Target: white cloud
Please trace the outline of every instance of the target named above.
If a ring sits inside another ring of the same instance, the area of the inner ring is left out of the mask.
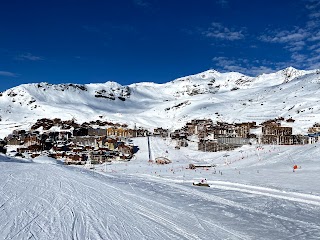
[[[222,67],[233,64],[235,64],[235,61],[227,58],[225,57],[213,57],[215,58],[211,58],[213,59],[211,60],[215,62],[217,66]]]
[[[0,71],[0,76],[11,77],[18,77],[18,75],[14,73],[6,71]]]
[[[216,3],[218,4],[223,8],[224,8],[228,7],[229,3],[228,0],[217,0]]]
[[[267,73],[271,73],[275,71],[274,69],[269,67],[263,66],[257,66],[259,67],[254,66],[252,67],[247,70],[250,75],[255,76],[262,75],[260,74]]]
[[[281,60],[278,62],[272,62],[264,60],[251,60],[232,57],[231,58],[221,57],[214,57],[212,60],[216,68],[225,71],[235,71],[254,76],[258,74],[272,72],[291,66],[301,69],[308,69],[319,68],[320,64],[320,0],[303,0],[306,4],[306,9],[304,13],[307,18],[305,22],[299,22],[297,26],[293,26],[288,29],[266,29],[263,34],[255,38],[263,42],[278,45],[288,52],[284,54],[279,53],[279,58],[283,58],[287,55],[287,60]],[[252,37],[248,34],[246,29],[237,29],[222,25],[221,23],[213,22],[209,28],[205,31],[201,31],[204,36],[217,39],[218,40],[226,40],[233,41],[247,38],[251,48],[258,46],[252,41]]]
[[[294,52],[291,56],[291,59],[297,63],[301,63],[305,61],[307,57],[303,54],[295,53]]]
[[[307,21],[306,26],[307,29],[313,29],[319,27],[320,20],[318,19],[312,19],[314,20]]]
[[[233,58],[232,59],[225,57],[215,57],[211,59],[214,63],[217,69],[221,71],[232,72],[238,72],[252,76],[256,76],[261,74],[264,73],[269,73],[274,72],[274,68],[269,67],[265,66],[256,66],[256,64],[261,63],[261,62],[266,65],[270,65],[271,63],[265,60],[259,61],[261,60],[255,60],[251,62],[248,59],[238,58],[237,59]],[[281,66],[282,68],[282,63]]]
[[[145,0],[133,0],[133,3],[138,6],[141,7],[150,7],[151,5],[151,3],[149,1]]]
[[[299,28],[295,28],[295,29],[290,31],[286,30],[270,31],[267,34],[260,36],[260,40],[265,42],[278,43],[290,43],[301,42],[301,41],[306,39],[310,34],[305,29]]]
[[[292,42],[286,46],[284,47],[287,49],[291,52],[296,52],[302,50],[305,46],[306,45],[305,41],[298,41],[294,42],[294,41]]]
[[[319,30],[320,22],[320,0],[305,0],[307,10],[306,15],[309,19],[305,22],[301,22],[299,27],[294,27],[290,30],[286,29],[275,30],[269,31],[271,30],[265,31],[267,32],[258,38],[262,41],[277,44],[282,44],[284,48],[291,52],[291,59],[287,63],[287,65],[297,66],[299,68],[311,69],[319,66],[319,62],[320,58],[319,56],[320,50],[320,28]]]
[[[320,69],[320,55],[318,53],[311,57],[307,56],[306,55],[306,60],[302,63],[304,64],[306,69]]]
[[[313,50],[319,48],[320,48],[320,42],[317,43],[312,45],[308,47],[309,50]]]
[[[309,11],[308,16],[310,20],[306,22],[306,27],[310,29],[317,28],[319,27],[320,21],[320,1],[318,0],[309,0],[307,6],[306,4],[306,9]]]
[[[306,2],[308,2],[308,4],[306,6],[307,9],[311,11],[316,10],[319,6],[320,8],[320,1],[318,0],[310,0]]]
[[[205,31],[202,32],[203,35],[207,37],[223,40],[227,40],[231,41],[244,39],[245,37],[245,36],[242,32],[245,30],[243,29],[238,31],[232,28],[231,29],[222,25],[221,23],[213,22],[209,28]]]
[[[41,57],[33,55],[30,53],[24,53],[26,54],[22,54],[16,57],[15,59],[18,60],[25,60],[34,61],[38,61],[45,60]]]
[[[312,18],[319,18],[320,17],[320,13],[319,12],[316,12],[309,14],[309,17]]]
[[[320,31],[319,31],[315,33],[307,40],[312,41],[319,41],[320,39]]]

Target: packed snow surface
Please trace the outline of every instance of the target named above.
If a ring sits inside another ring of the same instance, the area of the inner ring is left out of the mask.
[[[0,239],[169,239],[320,239],[320,168],[319,161],[320,145],[288,146],[246,146],[229,152],[207,153],[184,148],[176,150],[174,141],[151,137],[151,152],[153,158],[163,156],[172,160],[172,164],[160,165],[148,163],[147,138],[138,138],[133,140],[140,149],[131,162],[114,162],[108,165],[97,166],[95,170],[88,170],[84,168],[55,164],[45,157],[33,161],[0,156]],[[205,162],[215,164],[216,168],[188,169],[188,163],[201,163]],[[205,178],[211,187],[193,187],[192,182]],[[294,173],[293,164],[300,166]]]

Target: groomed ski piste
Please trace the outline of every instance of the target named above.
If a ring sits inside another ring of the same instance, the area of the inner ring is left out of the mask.
[[[157,138],[150,138],[152,157],[165,156],[173,162],[166,165],[157,165],[148,162],[147,138],[135,138],[134,143],[140,148],[133,160],[129,162],[114,162],[108,165],[97,166],[94,170],[81,167],[67,166],[46,157],[40,157],[32,160],[12,158],[2,155],[0,159],[0,239],[139,239],[320,239],[320,172],[319,158],[320,144],[298,146],[247,146],[228,152],[209,153],[192,150],[192,146],[188,148],[175,149],[174,141]],[[192,163],[203,162],[215,164],[215,168],[188,169],[188,164]],[[207,178],[210,187],[201,187],[191,185],[195,180]],[[293,172],[293,164],[300,166]]]

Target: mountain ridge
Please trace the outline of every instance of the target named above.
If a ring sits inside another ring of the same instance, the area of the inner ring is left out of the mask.
[[[320,99],[315,95],[319,89],[319,70],[300,70],[289,67],[274,73],[262,74],[256,77],[250,77],[237,72],[221,73],[215,70],[208,70],[197,74],[179,78],[169,82],[161,84],[151,82],[135,83],[124,86],[115,82],[110,82],[95,84],[52,84],[46,83],[24,84],[7,90],[1,93],[0,102],[0,127],[2,136],[12,129],[27,128],[39,118],[53,118],[57,117],[66,120],[73,118],[80,122],[101,118],[105,120],[152,128],[159,126],[172,129],[180,127],[188,121],[197,118],[211,118],[217,121],[263,121],[275,117],[292,117],[298,120],[293,124],[302,134],[308,128],[303,125],[311,125],[315,122],[320,121],[320,111],[317,106]]]

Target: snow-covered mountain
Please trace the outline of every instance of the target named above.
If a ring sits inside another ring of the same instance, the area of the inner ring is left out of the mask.
[[[133,143],[140,148],[132,161],[113,163],[109,165],[98,165],[94,171],[78,167],[61,165],[54,159],[44,156],[32,159],[12,158],[0,154],[0,239],[212,239],[320,239],[320,208],[319,163],[316,157],[320,152],[320,143],[293,146],[247,145],[235,150],[215,152],[201,152],[193,150],[192,146],[176,150],[175,140],[150,137],[150,150],[155,157],[166,155],[173,164],[159,165],[149,163],[147,138],[134,138]],[[264,74],[254,78],[237,73],[221,73],[211,70],[199,74],[178,79],[164,84],[142,83],[123,86],[113,82],[83,85],[70,84],[52,85],[47,83],[22,85],[3,92],[0,98],[1,136],[17,128],[27,128],[39,118],[50,118],[75,119],[79,122],[100,119],[152,127],[160,126],[177,128],[190,119],[208,117],[214,120],[235,121],[261,121],[280,116],[297,120],[292,125],[301,131],[320,120],[319,100],[320,76],[317,71],[301,71],[291,68],[270,74]],[[215,164],[214,168],[192,170],[187,167],[192,162]],[[194,181],[206,178],[210,188],[193,186]],[[292,167],[297,164],[299,168],[294,171]]]
[[[269,74],[263,74],[256,77],[249,77],[237,72],[221,73],[214,70],[210,70],[194,75],[180,78],[164,84],[158,84],[151,82],[136,83],[126,86],[113,82],[108,82],[100,84],[61,84],[55,85],[46,83],[26,84],[15,87],[2,92],[0,96],[1,136],[5,135],[17,128],[29,128],[38,118],[60,118],[64,120],[75,119],[78,123],[98,119],[140,126],[151,128],[160,126],[173,129],[180,127],[190,120],[197,118],[211,118],[215,120],[232,122],[249,121],[259,122],[276,117],[293,118],[295,122],[290,124],[295,127],[295,132],[303,132],[314,123],[320,121],[320,109],[319,104],[320,98],[317,94],[320,88],[320,75],[318,70],[304,71],[290,67],[283,70]]]

